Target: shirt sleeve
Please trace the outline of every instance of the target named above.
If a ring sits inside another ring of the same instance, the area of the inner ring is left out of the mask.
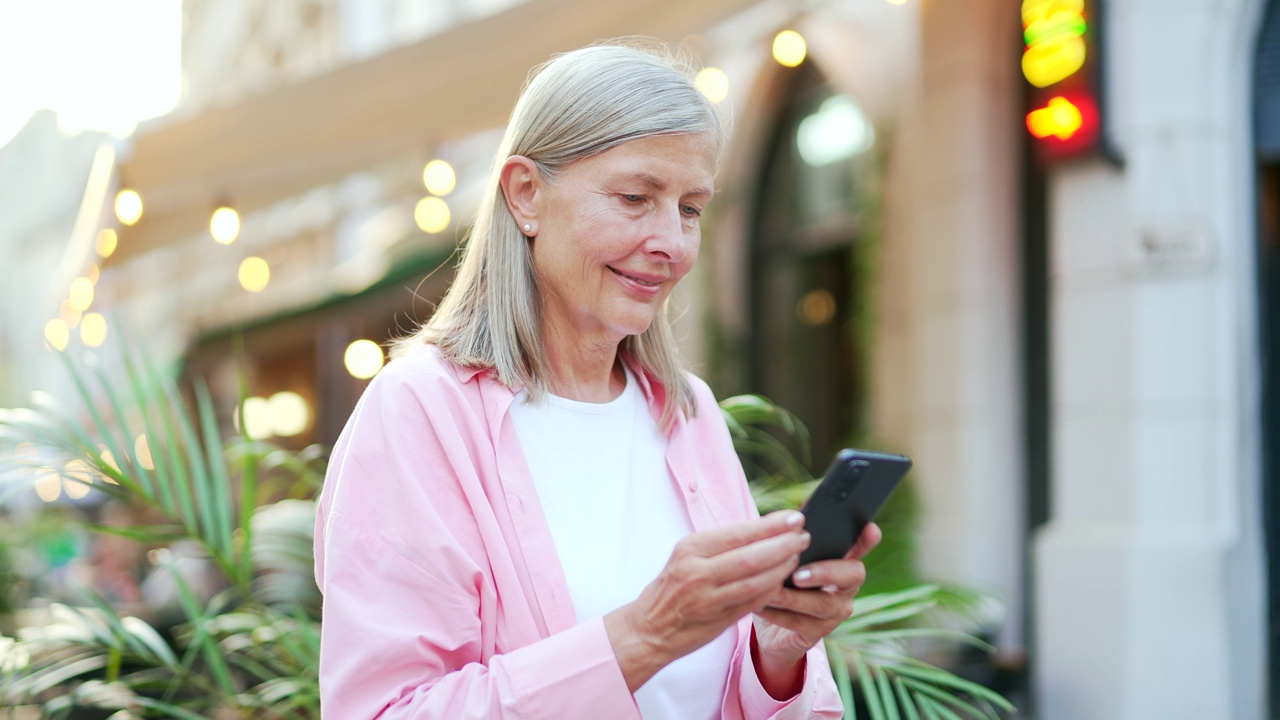
[[[502,599],[485,575],[488,566],[481,502],[464,482],[476,438],[467,439],[461,418],[449,418],[449,402],[437,402],[429,412],[410,384],[391,378],[378,377],[366,392],[333,452],[316,529],[317,580],[323,594],[319,679],[323,717],[338,720],[434,718],[560,719],[574,717],[638,719],[635,703],[627,689],[601,619],[543,638],[530,628],[507,632],[530,641],[506,652],[496,649],[497,624],[506,622],[500,609]]]
[[[842,718],[844,710],[822,641],[818,643],[806,653],[803,685],[795,697],[780,701],[775,699],[764,689],[751,656],[750,646],[753,629],[752,619],[749,615],[738,623],[738,641],[723,713],[726,718],[741,717],[747,720],[789,720],[803,718]],[[700,379],[692,378],[699,412],[693,422],[706,424],[699,436],[705,438],[714,449],[713,457],[722,459],[722,466],[716,474],[719,480],[713,487],[730,498],[728,505],[735,507],[744,519],[760,516],[720,409],[708,386]]]

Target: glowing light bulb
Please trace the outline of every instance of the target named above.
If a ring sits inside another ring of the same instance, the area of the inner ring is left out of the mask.
[[[96,240],[96,251],[98,255],[104,258],[108,257],[113,254],[118,244],[118,235],[114,229],[110,228],[105,228],[99,231]]]
[[[210,220],[210,232],[215,241],[225,245],[234,242],[238,236],[241,228],[240,217],[234,209],[224,206],[216,209],[213,213]]]
[[[239,266],[238,277],[240,283],[244,289],[250,292],[260,292],[268,285],[270,277],[270,269],[266,261],[259,257],[251,256],[244,259]]]
[[[80,324],[80,333],[83,344],[89,347],[99,347],[104,343],[108,333],[108,326],[103,314],[91,312],[83,315]]]
[[[47,322],[44,331],[44,336],[48,343],[54,348],[59,351],[65,350],[70,336],[68,325],[62,319],[58,318]]]
[[[245,436],[253,440],[265,439],[271,436],[272,432],[271,416],[267,399],[260,397],[249,397],[244,401],[242,409]]]
[[[273,434],[280,437],[290,437],[295,436],[303,432],[309,423],[310,412],[305,400],[297,393],[289,391],[284,391],[273,394],[267,401],[267,405],[270,427]]]
[[[775,36],[772,46],[773,58],[780,64],[787,67],[796,67],[804,61],[807,53],[807,44],[803,37],[798,33],[792,30],[783,30]]]
[[[414,216],[418,227],[424,232],[430,234],[438,233],[448,228],[451,221],[451,215],[449,207],[446,201],[438,197],[429,196],[419,201],[415,207]]]
[[[727,97],[729,89],[728,77],[722,70],[712,67],[707,67],[698,72],[695,78],[695,86],[713,103],[719,103]]]
[[[72,308],[78,311],[83,312],[91,306],[94,298],[94,287],[92,282],[88,278],[80,277],[72,282],[69,294],[69,301]]]
[[[423,177],[424,184],[427,190],[437,196],[446,196],[456,188],[456,175],[451,165],[443,160],[436,159],[429,162],[424,168]]]
[[[143,204],[139,193],[134,190],[125,188],[119,191],[115,200],[114,207],[117,218],[124,224],[131,226],[139,221],[143,213]]]
[[[351,375],[359,379],[370,379],[384,366],[384,357],[382,349],[377,343],[366,339],[361,339],[353,342],[348,346],[344,354],[344,365]]]

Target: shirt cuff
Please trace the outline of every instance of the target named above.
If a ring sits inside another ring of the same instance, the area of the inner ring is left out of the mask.
[[[493,661],[506,664],[512,688],[524,714],[531,719],[561,720],[567,717],[588,717],[614,720],[640,720],[639,710],[626,684],[601,618],[595,618],[513,652],[495,657]]]
[[[777,700],[763,687],[750,650],[750,643],[754,641],[754,627],[748,630],[748,644],[744,651],[739,689],[741,703],[746,718],[773,718],[805,696],[809,689],[810,658],[807,652],[804,659],[803,681],[797,695],[784,700]]]

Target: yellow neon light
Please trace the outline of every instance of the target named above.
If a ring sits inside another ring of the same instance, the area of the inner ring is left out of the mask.
[[[1083,126],[1083,117],[1079,108],[1065,98],[1058,96],[1049,100],[1047,106],[1033,111],[1027,115],[1027,127],[1036,138],[1041,139],[1053,136],[1061,140],[1071,139]]]

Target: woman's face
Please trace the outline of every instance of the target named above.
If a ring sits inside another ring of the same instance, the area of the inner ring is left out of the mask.
[[[538,226],[532,244],[534,266],[540,283],[543,320],[547,330],[569,341],[616,344],[626,336],[644,332],[654,320],[674,285],[693,267],[699,251],[701,214],[712,197],[716,150],[708,135],[663,135],[634,140],[565,167],[553,181],[540,183],[538,202]]]

